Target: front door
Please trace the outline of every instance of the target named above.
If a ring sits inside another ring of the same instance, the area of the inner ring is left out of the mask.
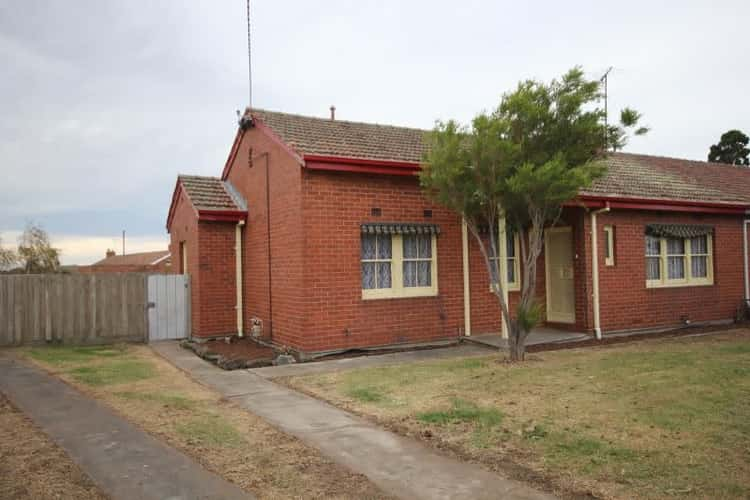
[[[548,228],[545,235],[546,294],[547,298],[547,321],[559,323],[575,323],[574,275],[573,268],[573,250],[572,231],[570,227]]]

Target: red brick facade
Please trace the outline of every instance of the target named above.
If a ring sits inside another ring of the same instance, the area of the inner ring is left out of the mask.
[[[262,319],[265,339],[308,353],[395,344],[455,339],[465,334],[461,218],[425,199],[415,177],[311,170],[303,166],[300,156],[264,129],[250,128],[240,133],[224,176],[246,200],[248,217],[243,230],[243,315],[246,335],[253,317]],[[743,296],[742,215],[702,215],[617,209],[598,216],[601,327],[604,333],[627,329],[676,326],[686,319],[694,322],[731,319]],[[184,196],[176,202],[171,228],[173,267],[181,267],[180,241],[186,242],[188,270],[192,278],[193,335],[200,337],[236,334],[235,223],[198,221],[196,212]],[[433,297],[362,300],[360,267],[360,224],[372,222],[432,223],[441,228],[437,240],[438,295]],[[714,227],[714,282],[713,286],[648,289],[645,282],[644,232],[646,224],[658,222],[708,224]],[[571,226],[574,244],[575,324],[559,326],[593,332],[590,214],[585,208],[566,208],[559,225]],[[498,332],[500,315],[477,244],[469,234],[470,304],[472,333]],[[615,266],[604,265],[604,225],[615,227]],[[537,296],[545,304],[545,255],[539,259]],[[517,303],[519,292],[510,292],[511,306]]]

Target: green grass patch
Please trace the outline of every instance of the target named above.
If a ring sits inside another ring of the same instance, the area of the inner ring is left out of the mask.
[[[215,416],[203,416],[191,418],[183,422],[179,422],[175,426],[177,433],[190,440],[203,446],[222,447],[236,447],[244,443],[244,439],[234,426],[223,418],[217,415]]]
[[[384,396],[378,389],[371,387],[352,387],[347,391],[347,395],[359,401],[369,403],[374,403],[383,401]]]
[[[61,365],[71,363],[82,363],[101,358],[115,358],[123,355],[127,353],[127,347],[124,345],[108,345],[106,346],[53,346],[32,348],[27,351],[29,355],[34,359],[41,362],[54,365]]]
[[[143,361],[131,360],[120,360],[92,366],[83,366],[72,369],[68,371],[76,380],[85,384],[95,386],[101,386],[127,383],[147,379],[155,376],[156,372],[152,364]]]
[[[508,450],[519,449],[519,456],[555,477],[566,477],[585,488],[600,481],[605,497],[644,499],[679,498],[745,498],[750,488],[750,330],[745,328],[717,335],[642,342],[596,349],[582,349],[534,354],[535,361],[510,365],[496,362],[492,357],[429,361],[294,378],[293,385],[386,421],[406,423],[414,433],[426,430],[488,464],[508,459]]]
[[[154,403],[167,407],[180,410],[189,410],[193,409],[198,405],[198,401],[176,393],[163,393],[137,392],[126,391],[114,393],[114,395],[128,400],[133,400]]]
[[[499,425],[503,419],[503,415],[499,410],[492,408],[481,408],[471,402],[460,399],[454,399],[452,403],[452,408],[442,411],[435,411],[425,412],[417,414],[417,419],[423,422],[440,425],[444,425],[452,423],[465,422],[475,423],[484,427],[491,427]]]

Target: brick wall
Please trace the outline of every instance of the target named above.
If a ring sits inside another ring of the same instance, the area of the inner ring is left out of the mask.
[[[306,293],[302,286],[302,268],[304,256],[301,210],[301,169],[294,157],[279,143],[268,137],[263,131],[254,128],[246,131],[239,142],[237,152],[227,178],[248,202],[248,219],[243,232],[243,255],[244,325],[249,333],[251,318],[258,317],[263,321],[264,337],[279,344],[297,346],[305,336],[303,325],[304,311],[303,297]],[[269,225],[270,229],[270,276],[269,271]],[[270,225],[267,207],[270,200]],[[269,283],[272,283],[272,293],[269,297]],[[270,197],[266,195],[267,181]]]
[[[460,218],[425,199],[415,178],[408,178],[340,173],[321,173],[305,170],[303,178],[303,208],[305,232],[304,254],[305,258],[304,277],[306,320],[302,336],[294,341],[304,351],[317,351],[456,338],[463,327],[463,293]],[[377,221],[414,223],[427,222],[439,225],[441,233],[437,238],[438,296],[433,297],[362,300],[361,293],[360,249],[360,223]],[[381,208],[381,216],[370,215],[373,207]],[[432,218],[425,218],[424,210],[432,210]]]
[[[170,231],[170,241],[169,248],[173,263],[173,267],[176,272],[184,272],[190,275],[191,287],[191,327],[194,335],[200,335],[201,315],[201,302],[198,294],[200,281],[200,275],[198,271],[198,223],[196,213],[185,194],[181,193],[177,201]],[[182,259],[180,243],[184,241],[188,259],[187,270],[182,270]]]
[[[604,266],[604,243],[599,244],[599,265],[601,326],[604,332],[624,329],[680,325],[684,316],[693,322],[732,319],[743,295],[742,218],[730,216],[675,214],[639,211],[616,211],[598,216],[598,240],[602,243],[604,237],[603,226],[609,224],[615,227],[615,266]],[[673,223],[706,224],[714,227],[714,284],[710,286],[697,286],[666,288],[646,288],[645,253],[645,226],[650,223]]]

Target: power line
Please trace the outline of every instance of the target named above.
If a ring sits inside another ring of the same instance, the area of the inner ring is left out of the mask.
[[[250,0],[247,0],[247,87],[248,99],[247,104],[252,110],[253,104],[253,71],[252,58],[250,50]]]

